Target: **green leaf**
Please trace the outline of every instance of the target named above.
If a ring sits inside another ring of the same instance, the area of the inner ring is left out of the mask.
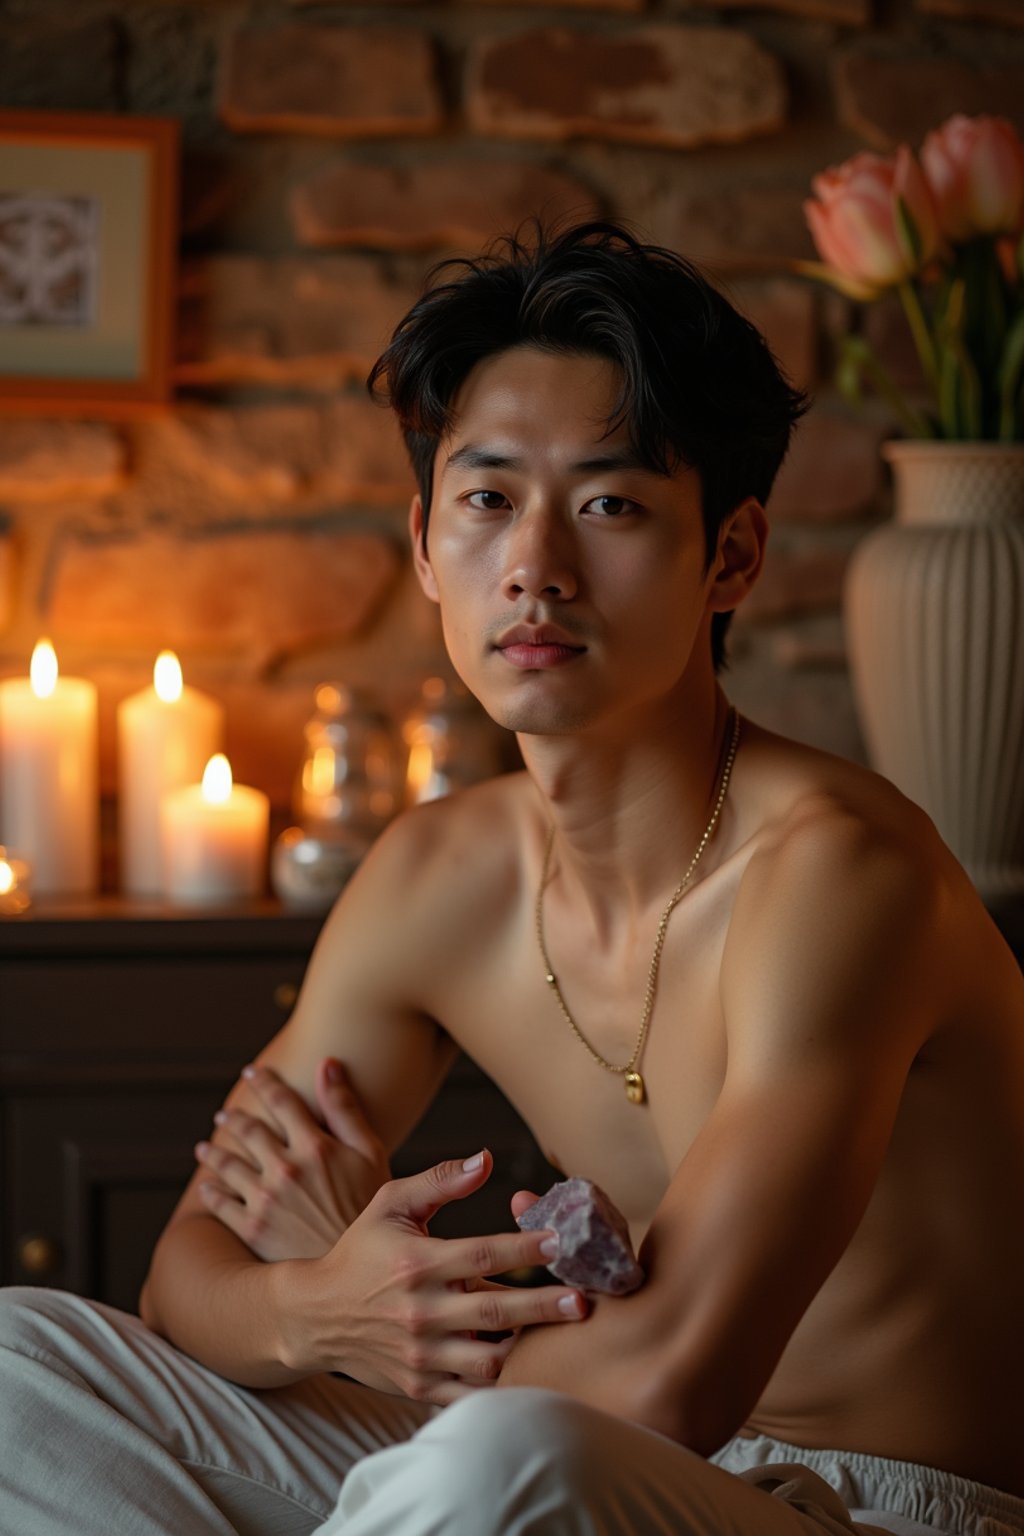
[[[838,389],[851,404],[859,408],[863,402],[863,390],[862,386],[863,368],[862,362],[845,347],[842,350],[835,374],[835,381]]]
[[[938,368],[935,345],[917,289],[913,283],[905,280],[898,285],[899,294],[926,378],[933,389],[938,392]]]
[[[953,349],[941,346],[940,351],[939,415],[943,438],[954,441],[964,436],[960,418],[957,359]]]
[[[967,286],[965,277],[959,275],[951,283],[943,317],[940,328],[940,336],[947,339],[951,336],[958,336],[962,333]]]
[[[848,387],[852,392],[848,396],[855,404],[859,403],[862,380],[867,379],[880,397],[884,400],[911,438],[929,438],[934,436],[931,423],[906,400],[868,342],[858,336],[847,336],[842,339],[836,383],[846,392]]]
[[[943,437],[948,440],[961,439],[965,434],[961,405],[961,396],[957,349],[952,343],[962,327],[966,284],[965,277],[951,275],[936,322],[936,346],[939,378],[938,383],[939,418]]]
[[[938,339],[941,361],[939,385],[940,415],[944,435],[949,438],[979,440],[985,437],[982,383],[977,368],[964,339],[964,329],[966,314],[967,278],[959,275],[951,285],[948,301],[938,329]]]
[[[825,263],[796,259],[787,263],[787,270],[825,284],[847,297],[860,302],[870,303],[876,301],[885,290],[859,281],[840,273],[835,269]]]
[[[999,371],[999,441],[1010,442],[1024,439],[1024,403],[1017,401],[1022,370],[1024,366],[1024,309],[1012,323],[1007,334]]]
[[[917,225],[903,196],[896,196],[896,219],[898,230],[909,253],[915,270],[921,267],[923,246]]]

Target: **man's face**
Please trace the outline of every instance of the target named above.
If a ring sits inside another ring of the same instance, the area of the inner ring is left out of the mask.
[[[710,669],[708,596],[714,572],[706,573],[699,476],[687,467],[665,477],[637,463],[624,425],[606,436],[606,425],[620,390],[615,365],[591,355],[560,355],[522,346],[487,358],[470,373],[456,397],[452,432],[437,450],[427,552],[418,548],[417,567],[426,594],[439,603],[447,648],[459,675],[496,721],[517,732],[562,735],[649,708],[678,690],[688,669]],[[421,523],[414,503],[414,538]]]

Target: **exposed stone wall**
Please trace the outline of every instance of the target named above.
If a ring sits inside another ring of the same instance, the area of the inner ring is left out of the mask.
[[[185,139],[177,405],[166,415],[131,425],[0,418],[0,675],[23,671],[37,635],[51,633],[65,669],[91,675],[101,687],[106,788],[111,789],[115,702],[147,680],[156,648],[175,645],[191,681],[225,700],[235,773],[286,803],[314,682],[329,676],[373,685],[396,718],[411,704],[419,678],[443,663],[436,615],[415,590],[403,544],[410,479],[393,426],[360,392],[367,368],[434,259],[478,245],[533,212],[612,214],[699,260],[764,330],[792,377],[817,395],[770,506],[774,528],[765,579],[735,627],[731,694],[763,722],[850,755],[862,754],[846,672],[838,601],[848,553],[887,505],[877,452],[885,420],[852,414],[830,385],[831,340],[850,320],[843,302],[787,274],[789,259],[812,254],[800,207],[812,173],[862,148],[915,142],[953,110],[1000,110],[1024,129],[1024,0],[376,0],[122,0],[0,0],[0,106],[176,114]],[[875,313],[870,326],[898,372],[911,367],[891,315]]]

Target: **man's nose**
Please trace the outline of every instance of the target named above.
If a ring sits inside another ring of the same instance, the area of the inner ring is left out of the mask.
[[[503,590],[511,599],[523,596],[569,599],[577,594],[577,580],[572,538],[559,511],[538,508],[524,513],[510,530],[506,553]]]

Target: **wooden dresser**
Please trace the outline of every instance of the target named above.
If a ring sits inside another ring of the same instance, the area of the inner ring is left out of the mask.
[[[153,1243],[194,1166],[191,1148],[211,1128],[211,1118],[240,1069],[287,1019],[319,929],[321,919],[287,913],[269,902],[207,915],[104,898],[82,904],[39,906],[20,918],[0,918],[0,1283],[37,1283],[67,1288],[134,1310]],[[487,1078],[463,1058],[412,1138],[392,1162],[396,1177],[486,1145],[495,1153],[496,1170],[484,1192],[441,1213],[431,1228],[441,1235],[511,1229],[508,1198],[517,1187],[547,1188],[554,1177],[519,1118]]]

